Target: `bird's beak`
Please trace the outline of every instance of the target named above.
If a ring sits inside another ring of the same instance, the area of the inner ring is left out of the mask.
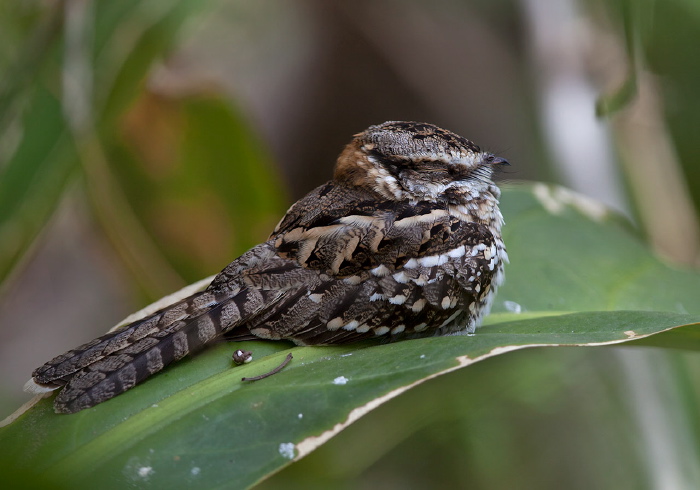
[[[502,166],[510,166],[510,163],[504,158],[498,157],[494,157],[489,163],[492,165],[497,166],[495,165]]]

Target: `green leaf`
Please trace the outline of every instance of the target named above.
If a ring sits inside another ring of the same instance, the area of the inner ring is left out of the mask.
[[[108,145],[112,172],[120,181],[120,188],[128,190],[126,197],[134,211],[165,257],[190,281],[218,271],[233,255],[239,254],[266,239],[285,210],[284,191],[274,172],[270,157],[242,118],[222,96],[215,94],[168,97],[144,93],[124,117],[120,138]]]
[[[64,119],[62,103],[59,97],[62,63],[65,56],[63,41],[65,4],[37,10],[32,7],[7,11],[13,28],[24,35],[3,33],[2,39],[14,49],[11,63],[8,56],[0,53],[0,61],[5,61],[4,78],[0,83],[0,207],[0,284],[15,269],[56,209],[70,179],[79,169],[78,153]],[[130,98],[141,90],[151,65],[169,49],[183,26],[208,4],[204,2],[154,0],[150,2],[126,0],[121,2],[97,2],[86,7],[88,24],[94,23],[94,37],[86,48],[91,54],[96,106],[95,122],[103,131],[112,130]],[[90,96],[86,102],[94,102]]]
[[[0,284],[8,276],[18,263],[55,210],[71,175],[78,169],[74,146],[65,131],[59,101],[41,85],[32,91],[21,125],[22,138],[13,154],[4,165],[0,161],[0,240],[4,244],[0,251]]]
[[[302,348],[283,343],[246,342],[239,346],[253,351],[256,361],[240,367],[231,368],[232,345],[220,345],[195,358],[180,363],[117,398],[72,416],[53,415],[50,399],[42,401],[0,432],[0,447],[13,449],[1,459],[11,469],[51,475],[57,482],[75,487],[100,481],[106,489],[150,483],[155,486],[248,487],[304,455],[377,406],[427,380],[493,356],[528,347],[571,345],[593,345],[642,342],[698,348],[700,313],[691,293],[700,287],[699,275],[672,269],[652,256],[627,224],[594,204],[563,190],[539,185],[506,188],[502,203],[507,222],[506,241],[512,261],[507,270],[508,283],[499,294],[494,313],[476,335],[421,339],[382,345],[366,344],[323,348]],[[295,358],[281,373],[257,382],[241,382],[241,377],[264,373],[280,363],[289,351]]]

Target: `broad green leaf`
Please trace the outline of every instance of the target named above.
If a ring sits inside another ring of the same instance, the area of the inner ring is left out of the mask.
[[[685,313],[700,314],[700,303],[697,299],[697,293],[700,289],[700,276],[694,271],[675,268],[651,254],[637,232],[622,218],[609,212],[598,203],[560,187],[535,184],[534,186],[507,188],[502,205],[506,221],[504,236],[511,263],[506,269],[506,285],[500,290],[493,312],[506,311],[505,304],[509,301],[519,305],[524,312],[550,311],[631,310],[652,310]]]
[[[522,185],[505,190],[502,205],[507,222],[506,240],[511,258],[507,284],[499,295],[496,311],[476,335],[422,339],[382,345],[367,344],[324,348],[302,348],[283,343],[248,342],[240,346],[254,351],[257,360],[241,367],[231,368],[232,345],[219,345],[202,355],[178,364],[117,398],[72,416],[53,415],[51,401],[45,399],[0,432],[0,447],[13,449],[1,459],[13,469],[51,475],[56,481],[73,487],[98,482],[108,488],[147,484],[158,486],[247,487],[304,455],[371,410],[420,383],[493,356],[528,347],[571,345],[598,345],[640,341],[697,348],[700,312],[691,298],[700,285],[698,274],[674,270],[653,257],[627,225],[597,206],[563,190],[542,185]],[[295,358],[281,373],[257,382],[241,382],[241,377],[263,373],[280,363],[289,351]]]

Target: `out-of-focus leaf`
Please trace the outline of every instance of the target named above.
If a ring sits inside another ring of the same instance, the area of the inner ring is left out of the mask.
[[[188,97],[176,99],[147,94],[136,102],[124,119],[121,129],[122,139],[110,148],[113,171],[128,192],[127,197],[147,230],[151,233],[163,252],[190,281],[207,273],[217,272],[237,254],[266,239],[283,213],[285,204],[284,194],[273,170],[270,159],[259,142],[225,99],[213,95]]]
[[[7,277],[32,243],[56,208],[70,174],[78,169],[79,156],[90,158],[94,155],[75,150],[65,122],[62,102],[55,94],[60,91],[61,63],[66,61],[60,32],[65,4],[49,6],[41,12],[43,16],[34,18],[33,32],[13,66],[6,68],[0,89],[0,127],[3,131],[0,155],[0,283]],[[202,2],[156,0],[151,2],[126,1],[122,2],[91,2],[86,16],[87,30],[93,34],[90,40],[91,59],[88,63],[93,82],[85,102],[97,106],[92,117],[99,128],[113,128],[133,96],[143,89],[145,79],[154,61],[163,56],[185,22],[207,4]],[[27,9],[25,15],[38,14],[36,10]],[[15,143],[18,139],[17,149],[11,148]]]
[[[99,478],[105,488],[135,484],[246,487],[304,455],[371,410],[408,389],[437,376],[493,356],[528,347],[542,346],[615,344],[647,337],[652,344],[655,334],[665,345],[669,334],[658,333],[679,327],[674,343],[686,336],[691,347],[700,323],[700,305],[689,301],[684,289],[700,289],[700,275],[670,269],[652,256],[628,227],[596,205],[561,189],[538,185],[506,189],[502,204],[509,228],[506,237],[512,262],[508,270],[509,284],[499,297],[500,313],[494,313],[476,335],[422,339],[383,345],[368,344],[322,348],[301,348],[282,343],[246,343],[241,346],[255,351],[258,361],[231,370],[231,345],[221,345],[196,358],[181,363],[117,398],[74,415],[54,416],[49,399],[43,401],[0,432],[0,445],[14,449],[3,461],[7,464],[53,475],[59,482],[82,486]],[[295,356],[291,364],[276,376],[254,383],[242,383],[239,378],[265,372],[278,364],[289,350]],[[691,314],[673,313],[679,307],[675,299]],[[619,311],[634,306],[638,311]]]
[[[154,64],[164,58],[177,39],[186,23],[195,19],[197,14],[210,4],[206,1],[194,2],[186,0],[155,0],[147,2],[141,2],[137,0],[128,0],[119,2],[102,1],[97,3],[94,47],[95,51],[96,101],[101,113],[100,120],[101,131],[109,133],[114,130],[124,112],[145,88],[147,76]]]
[[[0,170],[0,261],[0,284],[13,269],[55,210],[69,177],[78,167],[73,146],[65,131],[59,101],[43,87],[36,88],[26,109],[22,126],[22,138],[12,157]]]

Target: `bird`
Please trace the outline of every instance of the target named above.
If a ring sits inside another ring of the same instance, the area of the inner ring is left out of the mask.
[[[145,317],[62,354],[33,371],[29,384],[34,391],[61,389],[53,402],[56,413],[73,413],[97,405],[129,389],[178,360],[220,340],[287,340],[303,346],[334,345],[376,338],[391,341],[443,335],[472,334],[490,309],[498,287],[503,281],[508,255],[500,232],[504,223],[499,207],[500,190],[493,180],[494,172],[510,164],[463,137],[429,123],[390,120],[357,133],[337,158],[333,178],[292,205],[266,241],[252,248],[224,268],[205,289]]]

